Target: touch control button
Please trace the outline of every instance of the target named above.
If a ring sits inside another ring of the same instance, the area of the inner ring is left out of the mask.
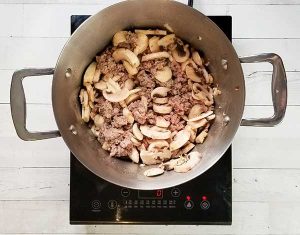
[[[121,195],[124,197],[129,197],[130,193],[130,190],[126,188],[122,188],[124,189],[121,189]]]
[[[101,205],[101,202],[98,200],[93,200],[92,203],[92,208],[96,210],[99,209],[100,209]]]
[[[184,207],[187,209],[191,209],[195,206],[194,205],[193,201],[189,200],[184,202]]]
[[[200,206],[203,210],[207,210],[210,206],[210,205],[209,201],[202,201],[200,205]]]
[[[171,191],[171,195],[174,197],[179,197],[181,193],[181,191],[177,188],[173,188]]]
[[[117,201],[113,200],[109,200],[108,203],[108,208],[111,209],[115,209],[117,206]]]

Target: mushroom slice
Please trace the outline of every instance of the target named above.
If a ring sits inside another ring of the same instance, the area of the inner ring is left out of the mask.
[[[172,55],[175,60],[180,63],[182,63],[189,59],[190,54],[189,50],[188,45],[184,46],[184,47],[178,44],[176,48],[173,50],[172,51]]]
[[[165,66],[162,70],[158,70],[155,75],[155,78],[159,81],[163,83],[169,81],[172,77],[172,73],[171,69],[167,66]]]
[[[165,23],[164,26],[169,32],[174,32],[173,28],[167,23]]]
[[[130,139],[134,146],[138,147],[141,146],[141,142],[139,142],[136,138],[132,137],[130,138],[132,139]]]
[[[106,82],[105,82],[102,80],[100,81],[95,84],[94,85],[95,88],[102,91],[107,89],[107,85]]]
[[[98,114],[94,117],[94,123],[96,127],[101,127],[104,123],[104,117]]]
[[[171,55],[167,52],[166,51],[162,52],[158,52],[147,54],[143,56],[142,57],[142,62],[156,59],[165,58],[169,58],[170,56]]]
[[[171,135],[171,131],[167,130],[166,129],[155,126],[150,127],[147,125],[143,125],[141,126],[140,127],[141,133],[146,136],[150,138],[158,140],[163,139],[169,139]]]
[[[151,168],[147,170],[144,172],[144,174],[145,176],[150,177],[158,176],[163,174],[164,172],[164,170],[160,168]]]
[[[172,106],[168,105],[160,105],[153,103],[153,111],[160,114],[167,114],[171,113],[172,109]]]
[[[167,148],[169,147],[169,143],[167,141],[163,140],[158,140],[151,142],[149,146],[148,147],[148,151],[155,152],[162,149]]]
[[[209,133],[205,130],[204,130],[197,136],[195,141],[197,142],[195,143],[201,143],[202,144],[207,136],[208,134]]]
[[[99,136],[100,132],[100,130],[95,127],[97,126],[93,125],[91,128],[91,130],[94,136],[97,137]]]
[[[184,173],[189,171],[190,170],[200,162],[201,158],[201,154],[198,152],[192,152],[188,155],[189,158],[186,162],[180,165],[176,165],[174,168],[174,170],[175,172]]]
[[[194,68],[188,65],[187,65],[185,70],[186,72],[187,77],[193,81],[196,82],[200,83],[201,82],[202,82],[201,76],[198,75],[194,69]]]
[[[149,47],[151,52],[159,52],[160,50],[160,46],[159,48],[158,42],[160,39],[159,37],[155,36],[153,36],[153,37],[149,39]]]
[[[110,146],[108,142],[105,141],[102,145],[102,148],[107,151],[111,150],[110,149]]]
[[[215,119],[216,115],[214,114],[211,115],[206,118],[208,121]]]
[[[83,80],[83,84],[86,86],[87,83],[91,83],[89,84],[93,83],[94,76],[96,69],[97,64],[96,62],[92,62],[87,68],[85,72]]]
[[[167,35],[162,38],[158,41],[158,45],[161,46],[165,47],[165,48],[169,45],[175,42],[175,34],[170,34],[168,35]]]
[[[179,159],[172,159],[168,161],[162,164],[162,165],[164,169],[165,170],[169,171],[174,169],[174,168],[177,164]]]
[[[107,87],[106,92],[115,93],[120,91],[121,89],[118,83],[112,79],[110,77],[106,83]]]
[[[134,163],[138,163],[139,161],[139,153],[135,147],[133,147],[131,153],[130,152],[129,157]]]
[[[129,32],[125,31],[118,31],[118,32],[114,34],[113,39],[113,46],[115,46],[115,47],[119,45],[121,43],[123,43],[127,41],[126,38],[126,34]]]
[[[155,97],[154,96],[153,101],[154,103],[159,104],[164,104],[168,103],[168,100],[170,100],[166,97],[163,98]]]
[[[123,116],[126,117],[126,118],[129,124],[130,122],[130,124],[134,123],[134,118],[130,110],[126,107],[124,108],[123,109]]]
[[[140,94],[139,96],[136,92],[135,94],[132,94],[127,97],[125,101],[128,106],[130,103],[135,101],[139,99],[140,98]]]
[[[203,63],[201,58],[198,52],[196,51],[195,50],[192,54],[192,58],[195,63],[200,66],[203,66]]]
[[[140,62],[138,58],[131,50],[123,48],[120,48],[116,50],[112,55],[115,61],[117,62],[121,60],[123,60],[127,61],[130,65],[134,67],[138,67],[140,64]]]
[[[93,79],[93,83],[97,83],[99,81],[101,73],[101,70],[98,68],[96,68]]]
[[[186,123],[190,126],[191,126],[192,129],[197,129],[206,125],[208,121],[206,119],[202,119],[197,121],[192,122],[190,121]]]
[[[171,153],[170,151],[165,149],[166,150],[164,150],[160,152],[153,152],[145,150],[141,150],[140,152],[140,156],[142,160],[143,163],[147,165],[152,165],[157,164],[170,159],[171,157]]]
[[[167,35],[167,31],[165,30],[157,30],[159,29],[155,30],[149,30],[151,29],[147,30],[141,30],[137,29],[136,28],[135,33],[141,33],[147,35]]]
[[[213,114],[213,111],[207,111],[207,112],[200,114],[200,115],[188,120],[190,122],[192,122],[200,120],[205,118]]]
[[[203,67],[202,72],[204,77],[207,84],[209,84],[213,83],[213,78],[211,74],[208,74],[207,70],[204,68]]]
[[[189,131],[190,132],[190,136],[189,140],[190,142],[194,142],[196,138],[196,132],[191,126],[187,125],[186,125],[185,129]]]
[[[155,119],[155,123],[156,121],[155,125],[159,127],[166,128],[168,128],[170,126],[170,122],[166,120],[162,117],[161,116],[157,116]]]
[[[154,89],[153,89],[151,93],[151,98],[158,97],[166,97],[168,92],[172,89],[165,87],[158,87]]]
[[[182,148],[181,153],[184,154],[185,154],[191,151],[195,146],[196,145],[190,142],[189,142]]]
[[[89,99],[87,91],[85,89],[81,89],[79,97],[80,99],[80,103],[81,101],[82,106],[88,106],[88,103]]]
[[[126,88],[124,88],[119,91],[115,93],[108,93],[107,91],[103,91],[103,95],[105,99],[111,102],[119,102],[125,100],[129,95],[129,90]]]
[[[148,46],[148,38],[145,34],[139,33],[137,33],[137,44],[134,50],[134,54],[138,55],[139,54],[140,54],[146,50]]]
[[[87,83],[86,85],[86,89],[89,97],[89,101],[94,102],[94,97],[95,99],[94,92],[93,88],[90,83]]]
[[[187,65],[192,65],[193,68],[196,69],[198,68],[194,61],[190,59],[188,59],[188,60],[182,63],[181,66],[182,71],[185,71]]]
[[[141,141],[142,139],[143,141],[143,135],[139,128],[137,123],[134,123],[133,127],[132,128],[133,133],[136,138],[137,139]]]
[[[217,96],[221,94],[222,94],[221,90],[220,90],[216,87],[214,87],[213,90],[213,96]]]
[[[174,139],[170,144],[170,151],[173,151],[178,149],[185,145],[188,141],[190,137],[190,133],[189,131],[184,129],[184,130],[179,131],[174,137]]]
[[[124,88],[125,86],[128,90],[132,90],[133,89],[135,84],[134,83],[132,79],[127,79],[124,84]]]
[[[203,106],[202,106],[198,104],[197,104],[193,106],[190,111],[188,117],[188,119],[192,119],[199,116],[203,111]]]
[[[136,75],[138,72],[137,68],[133,66],[128,62],[124,60],[123,63],[123,65],[130,76]]]
[[[90,110],[91,112],[90,106],[86,106],[82,105],[82,118],[84,122],[89,122],[90,118]]]
[[[132,95],[137,93],[142,90],[140,89],[142,88],[134,88],[136,89],[129,90],[129,95]]]

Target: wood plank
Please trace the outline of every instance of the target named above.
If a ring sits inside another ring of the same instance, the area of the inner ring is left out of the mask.
[[[256,72],[254,69],[252,73],[245,73],[246,91],[246,105],[272,105],[271,90],[271,86],[272,72]],[[27,103],[46,104],[51,104],[51,92],[52,76],[42,76],[38,77],[34,77],[25,79],[23,81],[27,102]],[[300,72],[287,72],[288,92],[288,105],[300,105],[300,82],[299,78],[300,76]],[[0,85],[2,91],[0,94],[0,103],[10,103],[10,86],[12,73],[15,71],[11,70],[0,70],[0,77],[4,79],[0,79]]]
[[[0,173],[0,201],[22,201],[27,200],[36,201],[44,201],[69,200],[69,168],[17,168],[1,168]],[[300,169],[233,169],[233,202],[300,202]]]
[[[300,203],[275,203],[239,202],[233,203],[233,226],[181,226],[171,225],[167,226],[151,225],[151,232],[149,233],[149,226],[145,225],[136,226],[126,225],[107,225],[103,226],[83,225],[73,226],[69,225],[68,214],[69,203],[66,201],[1,201],[0,206],[2,209],[0,212],[0,229],[2,233],[47,233],[76,234],[83,233],[120,234],[128,233],[132,234],[174,234],[174,230],[178,234],[228,234],[262,234],[299,234],[300,225],[295,218],[300,217]]]
[[[295,168],[299,167],[299,147],[300,133],[297,131],[300,127],[298,119],[300,115],[300,106],[290,106],[287,110],[286,116],[282,124],[276,127],[268,128],[240,127],[233,142],[233,166],[237,168]],[[4,143],[3,147],[5,151],[0,152],[2,166],[48,166],[68,166],[67,161],[62,157],[67,156],[67,149],[62,140],[58,139],[32,142],[23,142],[17,138],[9,113],[9,105],[0,105],[0,112],[7,115],[0,115],[0,140]],[[48,105],[28,105],[28,124],[32,130],[44,130],[55,129],[56,125],[54,119],[50,116],[52,108]],[[268,106],[247,106],[245,110],[245,117],[265,117],[272,114],[272,107]],[[20,157],[18,149],[24,150],[24,156]],[[47,146],[47,151],[43,152],[44,147]],[[35,120],[43,120],[43,122],[38,122]],[[15,149],[10,149],[12,145]],[[37,160],[36,156],[40,157]]]

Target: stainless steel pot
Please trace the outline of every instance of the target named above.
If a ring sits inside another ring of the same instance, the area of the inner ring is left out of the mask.
[[[11,90],[11,110],[14,123],[18,136],[24,140],[38,140],[62,136],[67,145],[77,158],[90,170],[100,177],[108,181],[125,187],[139,189],[155,189],[169,187],[186,182],[203,173],[216,163],[230,145],[239,126],[273,126],[279,123],[284,117],[287,101],[287,87],[285,70],[281,58],[277,55],[272,53],[242,58],[238,57],[231,43],[224,34],[209,18],[192,8],[178,2],[158,0],[133,0],[119,3],[101,11],[87,20],[70,38],[63,49],[59,58],[55,69],[24,69],[15,72],[12,79]],[[168,172],[157,178],[147,178],[143,174],[146,168],[110,157],[100,146],[85,123],[82,122],[78,95],[83,74],[87,66],[98,52],[102,50],[110,41],[115,32],[126,28],[157,27],[163,28],[164,23],[169,24],[178,36],[190,43],[193,47],[203,50],[210,63],[209,68],[222,91],[222,95],[216,98],[216,107],[222,107],[216,109],[216,119],[210,130],[210,134],[204,144],[196,147],[194,151],[199,151],[203,153],[203,157],[200,163],[189,172],[184,174]],[[35,133],[29,132],[26,128],[26,102],[22,82],[23,78],[30,76],[53,74],[52,94],[53,108],[59,131],[41,132]],[[272,91],[274,115],[269,118],[244,120],[242,118],[245,102],[245,83],[241,63],[252,63],[255,62],[270,62],[273,66]],[[222,61],[227,60],[227,70],[225,70]],[[200,35],[203,40],[197,40]]]

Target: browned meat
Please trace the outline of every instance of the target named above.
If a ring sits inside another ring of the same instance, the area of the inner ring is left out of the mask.
[[[129,156],[130,152],[131,153],[133,146],[133,145],[130,139],[131,137],[131,136],[130,132],[126,132],[122,135],[123,136],[118,138],[120,139],[116,142],[113,142],[111,146],[110,155],[111,156],[118,157],[122,157]]]
[[[172,71],[173,76],[177,78],[177,82],[187,82],[187,77],[184,71],[182,71],[181,66],[177,61],[173,60],[170,67]]]
[[[115,116],[113,117],[112,126],[116,128],[122,128],[120,127],[124,126],[128,124],[127,119],[126,117],[122,116]]]
[[[153,88],[155,87],[155,83],[153,75],[150,73],[148,73],[144,70],[140,71],[137,75],[137,78],[140,84],[140,86],[149,88]]]
[[[149,110],[146,115],[147,120],[149,124],[155,125],[155,121],[156,123],[155,119],[157,115],[155,114],[153,110]]]
[[[146,116],[147,111],[141,101],[142,100],[138,100],[136,101],[131,103],[128,107],[128,108],[132,113],[136,122],[138,122],[140,124],[145,124],[147,119],[147,114]]]

